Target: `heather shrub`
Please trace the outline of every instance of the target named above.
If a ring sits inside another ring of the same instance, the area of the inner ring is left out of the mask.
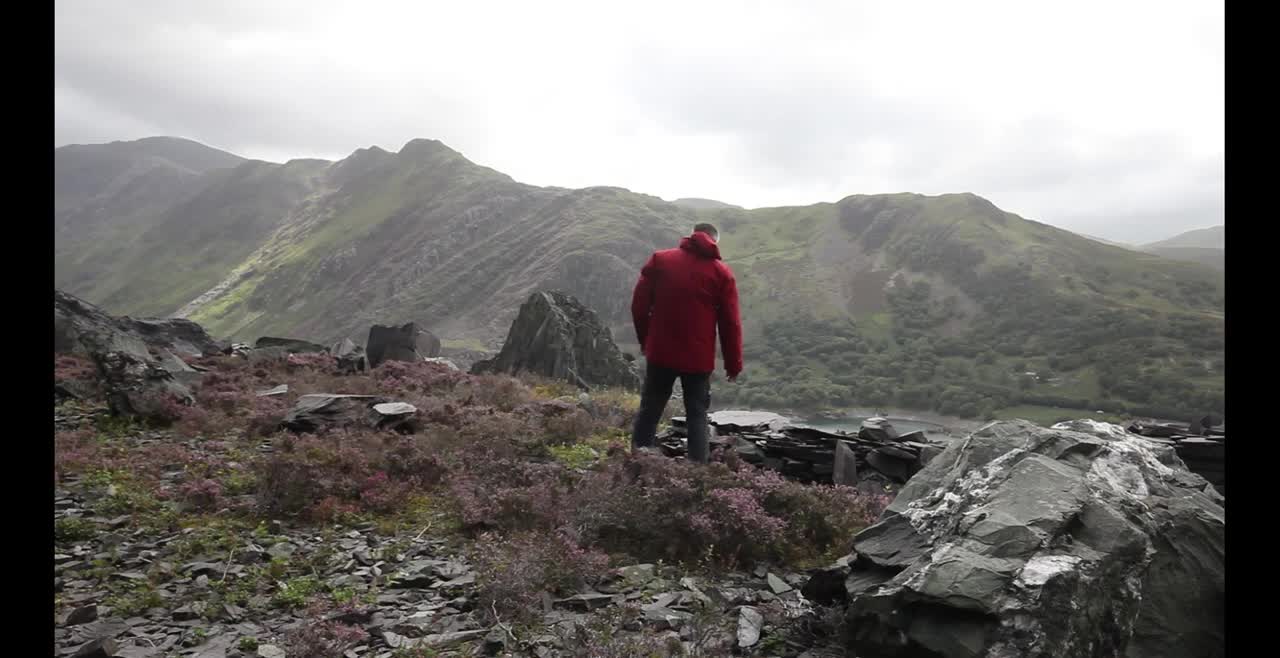
[[[576,443],[590,436],[596,429],[595,420],[583,409],[573,409],[559,413],[551,414],[543,417],[543,442],[548,445],[568,445]]]
[[[465,405],[476,405],[493,407],[501,411],[508,412],[533,400],[534,392],[522,382],[512,377],[497,375],[479,375],[464,381],[457,385],[454,395]]]
[[[782,480],[780,476],[769,472],[778,481],[761,490],[764,508],[770,513],[787,521],[786,541],[780,547],[783,559],[800,560],[829,557],[828,552],[848,553],[854,535],[875,522],[891,501],[888,496],[865,494],[852,487],[837,485],[808,485]],[[755,480],[761,481],[766,473],[761,473]]]
[[[741,565],[769,559],[819,558],[834,550],[844,550],[854,534],[874,521],[889,501],[884,497],[867,496],[849,487],[800,485],[770,471],[759,471],[748,465],[736,471],[723,464],[696,465],[654,456],[613,457],[584,477],[571,492],[572,527],[580,529],[585,542],[612,552],[627,553],[640,560],[691,560],[707,558],[720,565]]]
[[[55,381],[71,380],[89,382],[96,378],[97,371],[96,367],[90,359],[82,355],[64,354],[62,355],[55,355],[54,374]]]
[[[471,530],[521,530],[558,527],[563,519],[568,498],[567,479],[568,474],[560,464],[530,462],[519,458],[495,457],[475,459],[462,468],[453,471],[448,487],[464,528]]]
[[[54,435],[54,481],[63,481],[68,475],[81,473],[91,466],[101,463],[100,448],[94,431],[87,429],[78,429],[69,431],[57,431]]]
[[[709,556],[722,563],[749,562],[769,555],[784,522],[764,511],[759,492],[748,487],[744,476],[720,464],[696,465],[654,456],[630,456],[610,461],[583,479],[573,493],[573,522],[589,542],[611,552],[624,552],[643,560],[659,559],[690,560]]]
[[[309,608],[306,621],[300,626],[286,636],[283,642],[286,658],[341,658],[343,654],[367,640],[369,635],[360,627],[343,623],[332,617],[339,617],[325,607],[317,605]]]
[[[88,357],[77,355],[55,355],[54,374],[54,383],[60,385],[77,397],[100,397],[102,393],[102,388],[98,381],[96,367]]]
[[[435,484],[445,470],[427,450],[426,441],[419,437],[358,431],[335,431],[320,437],[287,437],[278,443],[278,450],[268,458],[259,460],[256,473],[258,482],[257,500],[260,508],[269,514],[299,514],[313,520],[326,520],[361,512],[392,512],[401,507],[413,492]]]
[[[541,608],[540,598],[543,591],[559,597],[569,595],[590,582],[593,577],[607,567],[608,559],[604,553],[583,547],[565,531],[522,532],[506,538],[491,534],[481,535],[470,558],[476,567],[479,592],[479,609],[486,615],[492,615],[495,610],[505,620],[531,620]]]
[[[440,363],[387,361],[381,364],[370,373],[369,378],[380,394],[402,398],[410,398],[418,395],[435,396],[443,396],[451,394],[456,386],[468,378],[466,374],[452,369]]]
[[[474,444],[490,447],[506,444],[511,447],[521,444],[531,444],[539,438],[541,429],[537,419],[521,414],[499,412],[492,410],[479,410],[457,409],[445,404],[445,411],[453,410],[459,417],[456,425],[460,438]]]
[[[185,482],[180,486],[178,495],[181,502],[190,509],[196,511],[215,511],[221,504],[224,490],[222,484],[215,480],[206,478],[202,478]]]

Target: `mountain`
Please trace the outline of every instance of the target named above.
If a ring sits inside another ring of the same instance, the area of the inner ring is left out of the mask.
[[[1183,248],[1208,248],[1225,249],[1225,224],[1207,228],[1188,231],[1167,239],[1141,246],[1144,249]]]
[[[1113,241],[1087,234],[1080,233],[1081,236],[1100,243],[1108,245],[1132,250],[1137,249],[1133,246],[1128,244]]]
[[[441,336],[447,349],[498,348],[521,302],[537,289],[562,288],[599,312],[623,349],[635,349],[628,308],[636,273],[651,250],[673,246],[697,221],[709,221],[733,235],[724,255],[737,274],[743,303],[748,369],[741,386],[717,389],[717,400],[767,408],[898,405],[972,416],[1026,404],[1197,413],[1222,407],[1223,276],[1209,268],[1114,247],[1014,215],[973,194],[851,196],[834,203],[748,210],[723,204],[693,208],[615,187],[571,189],[531,187],[473,162],[436,140],[412,140],[395,154],[372,146],[339,161],[300,160],[282,164],[227,160],[227,167],[156,166],[173,185],[92,195],[96,201],[56,215],[56,285],[116,313],[189,316],[223,338],[248,339],[271,333],[324,341],[348,336],[359,339],[371,324],[416,321]],[[58,168],[96,158],[104,164],[76,177],[58,177],[58,198],[84,199],[83,181],[125,178],[137,143],[56,149]]]
[[[1161,241],[1143,245],[1142,250],[1172,259],[1200,263],[1222,271],[1225,266],[1225,225],[1221,225],[1202,229],[1189,231]]]
[[[131,270],[122,266],[121,259],[134,250],[133,237],[153,227],[157,218],[179,206],[183,201],[208,186],[212,179],[246,161],[238,156],[183,139],[158,137],[99,145],[73,145],[55,149],[55,187],[54,229],[56,249],[55,280],[59,285],[76,291],[86,298],[109,299],[99,277],[118,274],[130,283],[138,281]]]
[[[674,205],[695,210],[724,209],[742,209],[742,207],[710,199],[694,198],[681,198],[670,202]]]

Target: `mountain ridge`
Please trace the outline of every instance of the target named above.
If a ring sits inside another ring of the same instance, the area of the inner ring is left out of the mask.
[[[734,236],[724,257],[738,275],[748,342],[758,350],[748,362],[748,384],[729,394],[760,406],[789,401],[818,406],[893,397],[895,388],[921,387],[928,405],[936,406],[964,376],[960,362],[991,361],[968,374],[1003,390],[954,403],[970,413],[1004,405],[1018,390],[1008,376],[1018,361],[1060,354],[1079,381],[1069,386],[1074,405],[1108,396],[1099,382],[1102,359],[1165,372],[1156,354],[1171,349],[1188,363],[1216,363],[1215,339],[1192,348],[1181,321],[1218,337],[1221,323],[1222,277],[1211,269],[1107,245],[1006,212],[978,195],[850,195],[836,202],[780,208],[686,207],[610,185],[578,189],[531,186],[476,163],[437,140],[411,140],[395,154],[377,147],[358,149],[342,161],[292,160],[284,165],[251,161],[182,179],[183,184],[120,219],[91,209],[56,214],[58,261],[56,284],[115,313],[162,315],[180,311],[224,337],[244,339],[266,334],[293,335],[320,341],[359,337],[373,323],[419,321],[457,349],[494,349],[521,302],[537,289],[563,289],[599,312],[623,347],[636,348],[629,324],[629,295],[639,266],[652,250],[673,246],[698,221],[710,221]],[[1110,349],[1130,339],[1092,332],[1087,321],[1143,325],[1151,336],[1138,348]],[[1221,374],[1211,367],[1199,375],[1215,391]],[[890,373],[894,362],[910,372],[895,386]],[[1080,343],[1078,335],[1095,335],[1096,344]]]

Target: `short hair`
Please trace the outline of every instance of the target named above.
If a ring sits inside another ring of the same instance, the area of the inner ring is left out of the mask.
[[[718,231],[711,223],[700,223],[694,226],[694,232],[702,232],[706,233],[714,239],[718,239]]]

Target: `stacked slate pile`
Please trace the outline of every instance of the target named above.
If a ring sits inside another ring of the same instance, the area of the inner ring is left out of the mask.
[[[1172,446],[1178,456],[1187,465],[1188,469],[1209,481],[1219,493],[1225,496],[1225,424],[1220,416],[1211,414],[1187,425],[1146,421],[1134,421],[1128,426],[1127,431],[1145,437],[1149,440]]]
[[[866,419],[857,433],[833,432],[793,423],[780,415],[764,412],[722,411],[711,414],[710,421],[713,432],[710,440],[712,453],[733,449],[739,458],[749,463],[776,471],[787,477],[806,482],[836,483],[870,489],[903,484],[946,446],[926,439],[923,431],[900,435],[887,420],[880,418]],[[668,457],[684,456],[687,450],[685,418],[672,418],[672,427],[658,438],[659,447]]]

